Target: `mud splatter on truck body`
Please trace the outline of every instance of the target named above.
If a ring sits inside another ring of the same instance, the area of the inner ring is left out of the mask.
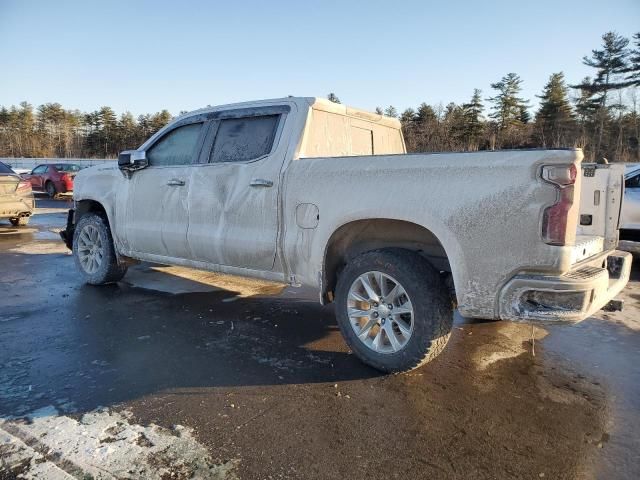
[[[75,184],[76,212],[67,231],[88,211],[103,214],[109,227],[118,264],[136,260],[190,267],[319,288],[323,303],[339,296],[339,276],[358,256],[375,251],[401,249],[415,255],[409,265],[423,262],[441,275],[444,285],[454,293],[460,313],[468,317],[537,321],[578,321],[606,305],[622,288],[629,277],[630,255],[616,251],[623,172],[617,165],[580,166],[584,155],[580,149],[527,150],[487,152],[406,154],[399,120],[316,99],[292,97],[201,109],[178,118],[134,151],[123,154],[120,168],[97,167],[79,172]],[[403,325],[388,309],[373,312],[386,287],[378,279],[377,292],[368,304],[360,293],[356,311],[389,316],[400,339]],[[188,154],[175,152],[188,140]],[[350,313],[356,331],[360,321]],[[406,335],[414,329],[405,324]]]

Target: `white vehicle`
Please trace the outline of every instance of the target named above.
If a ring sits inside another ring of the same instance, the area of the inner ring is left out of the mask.
[[[455,304],[463,316],[522,321],[580,321],[609,303],[628,281],[632,256],[616,250],[624,172],[616,165],[589,165],[581,169],[582,151],[574,149],[432,154],[407,154],[398,120],[313,98],[288,98],[207,108],[183,115],[158,132],[137,150],[121,153],[117,166],[101,165],[79,172],[75,180],[74,204],[64,236],[84,280],[92,285],[120,281],[132,261],[158,262],[318,288],[322,302],[335,301],[338,323],[349,346],[365,362],[384,371],[403,371],[419,366],[440,354],[449,337]]]
[[[625,176],[625,191],[620,224],[621,234],[622,238],[636,241],[640,240],[640,164],[628,165]]]

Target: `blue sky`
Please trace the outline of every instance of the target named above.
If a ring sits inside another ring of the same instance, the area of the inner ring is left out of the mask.
[[[600,36],[610,29],[629,37],[640,28],[640,0],[430,1],[208,1],[50,1],[0,0],[0,104],[60,102],[66,107],[90,111],[109,104],[118,112],[146,113],[168,108],[172,113],[228,102],[293,95],[324,96],[332,90],[345,103],[367,109],[393,104],[399,111],[422,103],[463,102],[470,97],[474,88],[482,88],[484,97],[491,96],[490,84],[509,72],[519,73],[524,81],[524,95],[534,101],[551,72],[564,71],[569,82],[576,82],[592,71],[581,63],[581,58],[600,45]]]

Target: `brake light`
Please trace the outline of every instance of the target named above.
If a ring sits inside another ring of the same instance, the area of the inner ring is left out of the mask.
[[[21,180],[18,184],[16,191],[18,193],[27,193],[31,191],[32,189],[31,183],[27,180]]]
[[[545,243],[553,245],[566,245],[570,243],[575,235],[575,232],[568,228],[569,212],[573,205],[574,197],[574,188],[577,175],[577,169],[574,163],[570,165],[552,166],[544,166],[542,169],[542,178],[549,183],[553,184],[558,191],[558,196],[555,204],[545,209],[543,213],[542,232],[542,236]]]
[[[67,182],[71,180],[71,178],[67,173],[63,173],[60,178],[63,181]]]

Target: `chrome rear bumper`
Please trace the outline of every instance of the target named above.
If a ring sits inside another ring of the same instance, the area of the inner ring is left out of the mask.
[[[562,276],[520,275],[515,276],[503,287],[500,297],[500,318],[504,320],[546,322],[578,322],[590,316],[607,305],[625,286],[629,280],[632,258],[631,253],[619,251],[610,251],[591,260],[579,264]]]

